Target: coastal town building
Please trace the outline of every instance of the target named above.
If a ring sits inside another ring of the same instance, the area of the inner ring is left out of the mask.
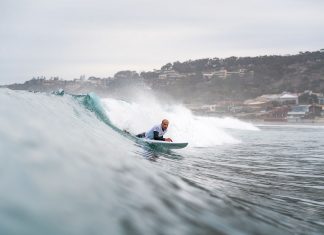
[[[254,99],[250,99],[245,101],[244,104],[250,106],[261,105],[265,106],[263,105],[269,104],[273,102],[276,102],[282,105],[296,105],[299,103],[298,100],[298,94],[295,94],[287,92],[284,92],[280,94],[266,94],[258,97]]]
[[[296,122],[300,120],[300,119],[304,119],[307,115],[309,113],[309,109],[310,105],[299,105],[297,106],[293,106],[291,107],[291,111],[287,113],[287,121],[294,122]]]
[[[324,97],[318,97],[318,101],[319,105],[324,105]]]
[[[298,101],[298,96],[297,94],[287,93],[289,92],[284,92],[279,98],[279,102],[282,104],[293,104],[291,105],[296,104],[297,106],[299,102]]]
[[[158,77],[159,77],[159,79],[175,78],[175,79],[179,78],[183,78],[187,76],[179,73],[174,70],[164,70],[166,71],[161,71],[161,72]]]
[[[204,78],[206,79],[210,79],[216,77],[223,79],[226,79],[231,76],[236,75],[240,77],[242,77],[247,73],[247,69],[240,69],[236,71],[229,71],[226,69],[221,69],[219,70],[208,72],[203,73]]]

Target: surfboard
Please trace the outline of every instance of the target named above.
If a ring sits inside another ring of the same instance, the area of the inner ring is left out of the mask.
[[[169,142],[165,141],[153,140],[145,138],[139,138],[133,135],[127,130],[123,130],[123,133],[136,139],[137,142],[143,143],[148,145],[151,147],[156,148],[173,149],[180,149],[184,148],[189,144],[186,142]]]
[[[153,147],[159,147],[169,149],[180,149],[185,148],[188,144],[189,143],[183,142],[170,142],[164,141],[154,140],[143,138],[138,138],[139,140],[144,142]]]

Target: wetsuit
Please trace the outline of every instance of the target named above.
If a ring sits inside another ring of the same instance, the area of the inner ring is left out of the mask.
[[[165,137],[164,139],[163,136],[167,131],[167,128],[166,130],[162,129],[161,124],[157,125],[156,125],[149,130],[148,132],[139,134],[138,133],[137,137],[142,138],[146,138],[150,139],[157,140],[165,141]]]

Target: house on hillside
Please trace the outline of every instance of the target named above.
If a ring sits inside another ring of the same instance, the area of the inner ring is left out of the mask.
[[[298,95],[296,94],[291,93],[287,92],[284,92],[280,94],[269,94],[263,95],[259,97],[258,97],[255,99],[267,101],[270,102],[277,102],[282,105],[298,105]]]
[[[214,71],[210,72],[207,72],[203,73],[204,78],[206,79],[210,79],[214,77],[216,77],[220,78],[225,79],[233,75],[238,75],[239,77],[243,77],[247,72],[247,70],[245,69],[240,69],[236,71],[229,71],[225,69],[221,69],[219,70]]]
[[[176,79],[179,78],[183,78],[187,76],[183,74],[181,74],[179,73],[174,70],[164,70],[163,72],[162,70],[158,77],[160,78],[158,79],[163,79],[172,78]]]
[[[206,79],[210,79],[214,77],[218,77],[224,79],[226,79],[227,75],[227,70],[223,69],[214,71],[210,72],[207,72],[203,73],[204,78]]]
[[[284,94],[283,92],[279,98],[279,102],[282,104],[291,105],[298,105],[298,96],[297,94],[287,93],[289,92],[284,92]]]

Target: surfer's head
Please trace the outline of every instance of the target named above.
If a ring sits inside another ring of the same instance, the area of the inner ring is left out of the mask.
[[[163,119],[161,125],[162,129],[165,130],[168,128],[169,122],[167,119]]]

